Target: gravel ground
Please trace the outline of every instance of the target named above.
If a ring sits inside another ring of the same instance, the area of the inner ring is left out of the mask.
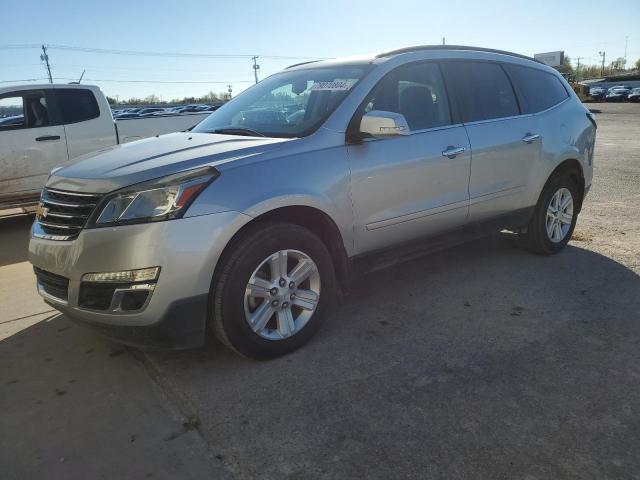
[[[235,356],[216,344],[202,350],[145,355],[160,384],[171,393],[186,415],[195,414],[201,419],[199,431],[207,442],[214,458],[240,479],[444,478],[533,479],[565,478],[596,479],[640,478],[640,104],[599,104],[590,106],[600,110],[594,185],[580,217],[574,239],[565,251],[553,257],[534,256],[517,248],[508,234],[486,239],[367,276],[358,290],[341,301],[314,342],[297,353],[274,361],[258,363]]]

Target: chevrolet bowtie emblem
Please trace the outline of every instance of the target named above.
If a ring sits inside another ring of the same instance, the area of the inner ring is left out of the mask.
[[[36,214],[38,218],[46,218],[49,211],[49,208],[45,207],[41,202],[38,206],[36,210]]]

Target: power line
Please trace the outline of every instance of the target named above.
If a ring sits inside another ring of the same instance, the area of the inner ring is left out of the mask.
[[[83,47],[55,44],[48,44],[48,48],[52,49],[90,53],[119,55],[136,56],[167,57],[190,57],[227,59],[250,59],[256,55],[250,54],[220,54],[198,53],[162,52],[141,51],[129,50],[107,49],[87,47]],[[296,60],[305,59],[322,59],[321,57],[299,56],[267,55],[258,55],[263,58],[276,59]]]
[[[26,79],[6,80],[0,80],[0,83],[14,83],[29,82],[36,81],[49,80],[46,78],[28,78],[30,79]]]
[[[224,81],[176,81],[154,80],[130,79],[107,79],[85,78],[84,81],[102,82],[125,83],[142,83],[165,84],[222,84],[235,83],[253,83],[253,80],[236,80],[232,81],[228,80]],[[65,77],[53,77],[57,80],[76,80],[75,78]]]
[[[37,48],[37,49],[41,48],[41,44],[7,44],[5,45],[0,45],[0,50],[21,49],[28,49]]]
[[[129,80],[109,79],[105,79],[83,78],[84,81],[103,82],[126,83],[139,83],[162,84],[223,84],[227,85],[231,83],[235,84],[242,83],[254,83],[254,80],[218,81],[174,81],[152,80]],[[47,76],[40,78],[33,78],[9,80],[0,80],[0,83],[13,83],[28,82],[48,80]],[[77,78],[73,77],[52,77],[52,80],[62,80],[77,81]]]

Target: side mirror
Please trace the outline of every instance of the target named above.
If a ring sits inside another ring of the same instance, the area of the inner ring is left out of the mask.
[[[373,110],[363,115],[360,125],[360,133],[370,135],[376,137],[383,136],[410,135],[410,128],[403,114],[377,110]]]

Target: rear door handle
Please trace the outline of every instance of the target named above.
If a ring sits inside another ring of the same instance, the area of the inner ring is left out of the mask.
[[[540,136],[539,134],[526,134],[522,139],[522,141],[528,144],[530,144],[536,140],[537,140],[541,137]]]
[[[45,141],[60,140],[61,137],[58,135],[56,136],[44,136],[38,137],[34,140],[39,141]]]
[[[465,148],[463,147],[448,146],[446,150],[442,151],[442,155],[451,159],[455,158],[458,155],[465,152]]]

